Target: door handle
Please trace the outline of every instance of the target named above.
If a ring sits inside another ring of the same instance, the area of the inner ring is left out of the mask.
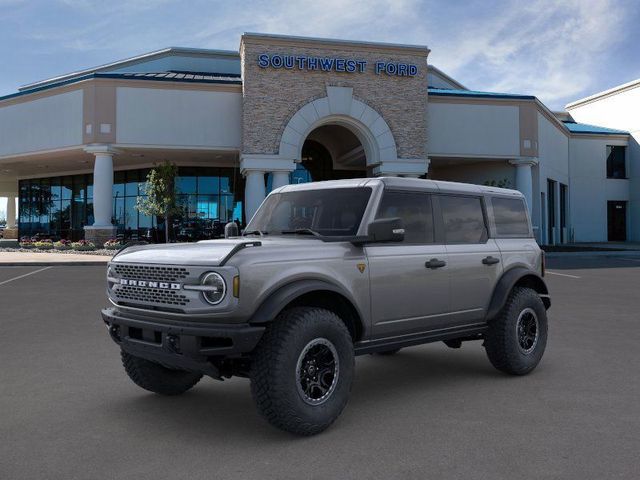
[[[438,259],[437,258],[433,258],[428,261],[424,263],[426,268],[435,269],[440,268],[446,266],[446,262]]]
[[[488,256],[482,259],[482,263],[486,265],[491,265],[499,263],[500,261],[499,259],[492,256]]]

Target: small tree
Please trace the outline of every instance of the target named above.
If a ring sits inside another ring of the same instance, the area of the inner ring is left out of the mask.
[[[169,224],[171,216],[181,213],[181,210],[177,203],[177,195],[175,183],[175,178],[178,172],[178,167],[170,162],[167,161],[154,167],[147,176],[146,180],[146,184],[143,189],[146,196],[137,198],[137,202],[136,209],[142,213],[149,216],[160,216],[165,218],[165,241],[169,243]]]

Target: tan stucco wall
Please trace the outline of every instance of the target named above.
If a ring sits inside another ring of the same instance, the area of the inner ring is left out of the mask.
[[[388,124],[394,137],[399,158],[426,158],[427,58],[428,50],[369,44],[365,46],[359,44],[298,42],[295,38],[288,41],[266,37],[244,36],[241,45],[243,81],[243,109],[242,132],[243,154],[277,154],[282,133],[288,121],[298,109],[313,100],[327,96],[327,86],[353,87],[353,97],[363,102],[378,112]],[[262,68],[258,64],[258,56],[263,53],[274,54],[316,56],[367,60],[367,71],[363,73],[350,73]],[[418,65],[418,74],[413,77],[395,77],[384,74],[375,74],[374,67],[376,61],[398,62]]]

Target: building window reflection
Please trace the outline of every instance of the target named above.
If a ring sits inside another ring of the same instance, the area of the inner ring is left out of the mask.
[[[205,168],[179,167],[177,180],[178,202],[183,212],[172,220],[172,236],[181,240],[195,240],[205,238],[215,238],[223,235],[225,224],[230,221],[243,222],[244,179],[233,168]],[[93,224],[93,176],[89,174],[53,178],[21,180],[19,186],[19,231],[21,236],[38,236],[76,240],[84,237],[84,226]],[[149,169],[115,171],[113,190],[113,223],[116,227],[118,236],[125,239],[143,239],[160,242],[164,226],[161,219],[144,215],[136,209],[137,198],[144,195],[145,182]]]

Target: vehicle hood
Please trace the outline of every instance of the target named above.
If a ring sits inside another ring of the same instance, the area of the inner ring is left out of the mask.
[[[203,241],[195,243],[182,243],[134,246],[125,249],[114,257],[113,262],[120,263],[177,265],[194,265],[217,266],[230,257],[240,254],[244,250],[239,245],[248,244],[246,248],[259,248],[261,253],[271,249],[291,246],[305,242],[306,246],[310,242],[323,243],[319,240],[303,238],[291,237],[274,237],[270,238],[248,237]],[[234,249],[241,248],[234,253]]]

